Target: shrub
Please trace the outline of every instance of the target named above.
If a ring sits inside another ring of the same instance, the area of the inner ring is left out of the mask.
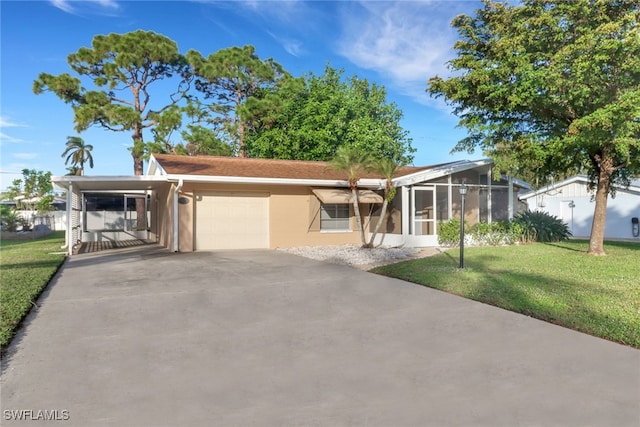
[[[1,222],[2,230],[13,232],[17,230],[18,225],[21,224],[22,219],[16,211],[15,209],[11,208],[4,207],[0,212],[0,218]]]
[[[440,245],[445,246],[449,246],[454,247],[459,245],[460,237],[460,222],[457,218],[453,218],[446,222],[438,222],[438,241]]]
[[[523,229],[522,240],[528,242],[532,241],[543,242],[554,242],[568,240],[572,235],[567,224],[557,217],[544,212],[534,211],[525,211],[517,214],[511,223]]]
[[[491,245],[491,246],[512,244],[520,239],[517,238],[513,238],[510,232],[510,224],[507,222],[495,222],[489,223],[485,222],[481,222],[470,228],[469,232],[473,237],[475,244],[480,246]]]

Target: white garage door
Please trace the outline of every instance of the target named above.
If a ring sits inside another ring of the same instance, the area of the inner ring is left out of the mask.
[[[209,193],[197,195],[196,202],[195,226],[196,232],[196,250],[227,249],[242,249],[269,248],[269,219],[268,215],[269,209],[269,199],[268,194],[226,193]]]

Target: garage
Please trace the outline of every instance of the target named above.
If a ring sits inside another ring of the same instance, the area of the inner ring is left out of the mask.
[[[195,229],[195,250],[269,248],[269,195],[265,193],[207,193],[196,196]]]

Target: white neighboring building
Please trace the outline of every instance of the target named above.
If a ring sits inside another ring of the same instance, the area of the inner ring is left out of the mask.
[[[588,184],[588,176],[578,175],[520,196],[520,200],[526,202],[530,211],[543,211],[560,218],[569,225],[574,237],[586,238],[590,236],[595,204],[595,191],[589,191]],[[605,238],[640,240],[640,232],[637,225],[634,233],[634,222],[637,224],[640,218],[640,179],[634,179],[628,188],[617,186],[615,197],[608,198],[605,232]]]

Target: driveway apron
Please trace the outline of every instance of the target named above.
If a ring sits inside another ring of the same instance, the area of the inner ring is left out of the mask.
[[[64,264],[17,335],[2,362],[2,425],[41,425],[46,417],[58,419],[57,426],[332,426],[353,425],[386,426],[640,426],[640,351],[439,291],[353,269],[268,250],[174,253],[152,245],[129,250],[73,256]]]

